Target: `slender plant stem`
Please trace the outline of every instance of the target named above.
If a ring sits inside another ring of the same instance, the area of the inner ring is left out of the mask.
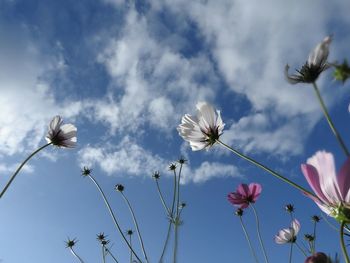
[[[159,263],[163,263],[163,258],[165,254],[165,253],[168,243],[170,236],[172,223],[172,219],[170,217],[169,219],[169,223],[166,237],[163,248],[161,256],[159,260]]]
[[[317,222],[315,220],[314,222],[313,236],[314,238],[312,244],[312,254],[315,253],[316,243],[316,226]]]
[[[36,154],[43,149],[52,144],[51,142],[42,146],[29,155],[20,165],[10,179],[0,194],[0,198],[2,198],[2,197],[7,190],[8,188],[19,172],[27,162],[28,161]]]
[[[341,247],[344,257],[346,263],[350,263],[349,257],[348,255],[344,241],[344,229],[345,223],[344,220],[341,224],[340,229],[340,237]]]
[[[264,255],[265,262],[267,263],[269,262],[268,259],[267,255],[263,242],[260,231],[260,224],[258,215],[256,210],[253,204],[251,204],[251,206],[253,210],[255,217],[256,221],[257,231],[258,236],[261,248]]]
[[[103,245],[101,246],[102,250],[102,262],[105,263],[106,262],[105,259],[105,245]]]
[[[75,256],[81,263],[85,263],[84,262],[80,256],[74,251],[72,247],[70,247],[70,250],[74,257]]]
[[[173,222],[174,219],[174,210],[176,198],[177,190],[177,178],[176,171],[174,168],[174,183],[173,198],[171,210],[171,218]]]
[[[179,221],[178,217],[175,218],[174,227],[174,244],[173,259],[173,263],[176,263],[177,261],[177,256],[178,240],[178,227]]]
[[[274,176],[279,179],[305,193],[314,197],[318,199],[318,197],[314,194],[297,184],[283,176],[269,168],[262,164],[247,156],[232,148],[226,144],[220,141],[221,140],[216,140],[216,142],[228,149],[230,151],[242,158],[246,160],[260,168],[266,171]]]
[[[93,182],[98,189],[105,203],[114,223],[117,228],[118,231],[122,237],[124,241],[130,249],[135,256],[139,262],[142,262],[138,255],[136,253],[132,248],[125,236],[115,216],[107,199],[104,193],[101,188],[97,182],[92,176],[93,175],[87,175]]]
[[[313,83],[313,87],[317,97],[320,104],[325,117],[329,125],[329,126],[345,154],[348,158],[350,155],[350,154],[342,138],[339,133],[335,127],[327,110],[327,108],[322,98],[316,83],[314,81]]]
[[[125,201],[126,202],[132,216],[133,220],[138,236],[141,246],[143,254],[147,263],[148,261],[149,263],[148,258],[145,249],[144,244],[140,231],[139,227],[135,214],[129,201],[122,191],[120,192]]]
[[[120,263],[118,261],[108,248],[106,248],[106,252],[111,256],[116,263]]]
[[[333,229],[337,232],[339,232],[338,228],[335,226],[330,222],[328,220],[322,213],[321,215],[322,217],[327,224]]]
[[[245,226],[243,222],[243,220],[241,216],[239,216],[241,225],[247,241],[252,254],[256,263],[259,263],[257,256],[253,248],[247,231]]]
[[[307,256],[307,254],[297,242],[294,242],[298,248],[302,253],[306,258]]]
[[[177,197],[176,212],[176,217],[180,216],[179,215],[179,211],[180,195],[180,182],[181,174],[183,165],[181,162],[179,171],[178,175],[177,188]]]
[[[291,242],[290,247],[289,259],[289,263],[293,262],[292,261],[293,244],[295,243]]]
[[[170,217],[170,211],[165,202],[161,191],[160,188],[158,180],[156,178],[155,182],[156,180],[156,184],[159,196],[165,210],[168,216]]]
[[[132,263],[133,259],[133,254],[131,248],[130,250],[130,263]],[[132,246],[132,236],[130,233],[129,238],[130,246]]]

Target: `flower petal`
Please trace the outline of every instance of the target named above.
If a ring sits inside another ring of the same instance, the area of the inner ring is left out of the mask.
[[[348,203],[350,202],[350,198],[349,197],[350,193],[349,188],[350,190],[350,158],[348,158],[343,165],[340,170],[338,176],[338,183],[340,192],[344,201]]]
[[[335,170],[334,159],[332,154],[324,151],[317,151],[316,154],[307,160],[307,163],[313,165],[317,169],[319,177],[319,182],[323,193],[331,203],[340,203],[342,200],[338,184],[338,182]]]

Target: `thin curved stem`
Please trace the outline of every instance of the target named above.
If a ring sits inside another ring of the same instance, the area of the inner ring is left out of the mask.
[[[171,228],[172,224],[172,220],[173,219],[169,218],[169,223],[166,237],[163,248],[161,256],[159,260],[159,263],[163,263],[163,258],[165,254],[165,253],[168,243],[170,236]]]
[[[140,231],[139,227],[135,214],[129,201],[122,191],[120,192],[125,201],[126,202],[133,219],[134,224],[136,229],[141,246],[143,254],[147,263],[148,261],[149,263],[148,258],[145,249],[144,244]]]
[[[107,249],[107,251],[112,258],[116,263],[119,263],[115,256],[111,253],[109,249]]]
[[[263,242],[260,231],[260,227],[259,218],[256,210],[253,204],[251,204],[251,206],[253,210],[255,216],[257,229],[257,232],[260,244],[264,257],[266,263],[270,262],[268,260],[267,254],[263,243]]]
[[[43,149],[52,144],[52,142],[51,142],[42,146],[36,150],[25,159],[20,165],[10,179],[0,194],[0,198],[2,198],[2,197],[7,190],[8,188],[19,172],[27,162],[28,161],[36,154]]]
[[[72,247],[69,248],[74,257],[76,257],[81,263],[85,263],[84,262],[80,256],[74,251]]]
[[[118,261],[108,248],[105,248],[107,253],[111,256],[116,263],[120,263]]]
[[[216,142],[228,149],[230,151],[242,158],[253,164],[271,174],[277,178],[305,193],[314,197],[318,199],[318,197],[314,194],[304,188],[276,172],[262,164],[247,156],[232,148],[226,144],[220,141],[221,140],[216,140]]]
[[[243,220],[241,216],[239,216],[241,225],[247,241],[251,252],[253,256],[256,263],[259,263],[257,256],[253,248],[247,231],[245,226],[243,222]]]
[[[344,220],[341,224],[340,229],[340,237],[341,247],[344,257],[346,263],[350,263],[349,257],[348,255],[344,241],[344,229],[345,223]]]
[[[132,248],[122,231],[122,230],[115,216],[107,199],[104,193],[101,188],[97,182],[92,176],[93,175],[87,175],[93,182],[98,189],[105,203],[114,223],[117,228],[118,231],[122,237],[124,241],[135,256],[139,262],[142,262],[138,255],[136,253]]]
[[[350,154],[342,138],[337,130],[334,125],[329,114],[326,106],[322,98],[316,83],[314,81],[313,83],[313,87],[317,97],[320,104],[325,117],[328,123],[330,128],[337,140],[340,146],[344,152],[347,157],[349,157],[350,155]]]
[[[292,261],[293,244],[295,243],[291,242],[290,246],[289,259],[289,263],[293,262]]]
[[[157,190],[161,201],[165,210],[167,214],[167,216],[171,217],[170,216],[170,210],[167,206],[164,200],[159,184],[158,180],[156,178],[155,182],[156,181]]]

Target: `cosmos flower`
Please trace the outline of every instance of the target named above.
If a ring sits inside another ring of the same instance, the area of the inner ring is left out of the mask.
[[[63,119],[59,116],[55,116],[50,123],[49,128],[49,130],[45,138],[47,142],[59,147],[73,148],[76,146],[77,138],[77,128],[72,124],[63,124],[62,126]]]
[[[181,137],[185,140],[189,142],[191,147],[193,151],[196,151],[204,149],[209,149],[216,141],[221,135],[223,131],[224,124],[221,118],[220,111],[216,110],[209,104],[205,102],[198,102],[196,106],[197,110],[197,116],[192,116],[188,114],[182,117],[182,121],[177,129]]]
[[[292,222],[290,227],[289,228],[281,229],[275,237],[275,242],[278,244],[294,243],[296,241],[296,237],[300,229],[300,224],[298,220],[296,219],[295,218]]]
[[[345,221],[350,222],[350,158],[347,159],[343,165],[337,177],[334,162],[334,158],[332,154],[324,151],[318,151],[316,154],[307,160],[307,164],[302,164],[301,169],[307,181],[315,193],[317,198],[307,194],[311,198],[315,201],[322,211],[335,218],[339,221]]]
[[[288,74],[289,66],[290,65],[286,65],[285,70],[285,75],[288,82],[292,84],[301,83],[299,82],[306,83],[311,83],[315,82],[319,75],[325,70],[329,67],[327,60],[329,53],[329,46],[332,40],[331,36],[327,36],[321,43],[319,43],[309,55],[307,62],[304,64],[300,70],[297,70],[297,74],[290,75]]]
[[[229,193],[228,196],[228,201],[232,203],[233,205],[237,206],[242,209],[246,208],[248,207],[250,203],[255,203],[257,200],[262,190],[262,188],[260,184],[254,183],[250,183],[249,186],[246,184],[240,184],[237,188],[236,192]]]

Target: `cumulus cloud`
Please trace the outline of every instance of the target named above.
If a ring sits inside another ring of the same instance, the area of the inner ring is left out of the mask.
[[[220,72],[232,92],[244,95],[251,104],[251,111],[230,128],[229,134],[235,134],[235,138],[246,151],[261,151],[259,152],[298,154],[302,151],[302,146],[305,139],[322,115],[311,88],[299,86],[291,86],[284,81],[283,68],[287,62],[294,68],[300,67],[306,60],[309,52],[327,35],[334,32],[329,32],[329,25],[334,17],[347,28],[350,24],[348,16],[342,11],[350,7],[348,1],[337,1],[330,3],[326,1],[310,1],[306,3],[298,1],[283,3],[277,0],[259,1],[234,1],[228,0],[218,1],[214,0],[204,1],[166,0],[164,1],[152,0],[152,6],[155,12],[164,12],[169,9],[183,18],[195,23],[210,49]],[[330,60],[346,51],[343,44],[349,41],[348,37],[336,44],[337,37],[342,39],[343,35],[336,37],[332,44]],[[256,111],[259,116],[268,120],[268,126],[251,128],[247,125],[242,126],[248,119],[252,122],[258,121]],[[332,104],[336,97],[340,97],[345,91],[328,91],[323,89],[328,105]],[[322,88],[324,82],[322,78],[319,83]],[[286,118],[293,120],[289,123],[286,122]],[[292,139],[282,135],[292,135]],[[270,140],[263,140],[264,136]],[[287,146],[294,145],[292,149]],[[303,129],[299,129],[302,123]]]
[[[168,165],[175,160],[168,160],[145,149],[130,138],[126,137],[117,145],[87,146],[79,151],[79,162],[82,167],[84,166],[93,167],[98,166],[101,170],[109,175],[118,176],[133,176],[150,177],[155,171],[159,171],[165,175],[172,176],[172,173],[168,173]],[[182,183],[202,183],[214,178],[231,177],[241,177],[236,167],[231,165],[224,164],[217,162],[208,162],[206,161],[198,167],[192,167],[187,164],[183,167]]]
[[[242,178],[243,176],[235,166],[231,165],[224,164],[216,162],[212,162],[212,163],[205,161],[199,167],[195,168],[184,169],[184,174],[182,178],[182,183],[186,183],[190,181],[194,182],[195,183],[202,183],[208,181],[209,179],[220,178],[231,177],[238,178]]]

